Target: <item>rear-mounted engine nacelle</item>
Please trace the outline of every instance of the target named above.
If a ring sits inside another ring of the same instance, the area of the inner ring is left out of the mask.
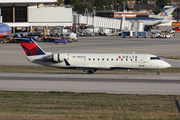
[[[52,59],[53,57],[52,62],[63,62],[65,58],[66,60],[67,58],[67,53],[56,53],[58,54],[53,54],[52,57]]]
[[[63,62],[65,58],[67,61],[67,53],[57,53],[46,57],[45,56],[44,62]]]

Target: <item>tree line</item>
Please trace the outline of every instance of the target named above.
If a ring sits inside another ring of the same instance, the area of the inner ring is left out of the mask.
[[[127,1],[125,0],[64,0],[64,2],[65,5],[71,5],[73,9],[73,11],[77,11],[77,13],[82,14],[84,13],[86,8],[87,8],[89,12],[91,12],[95,9],[96,11],[105,10],[115,10],[122,11],[124,7],[124,3],[123,2]],[[156,14],[160,12],[163,8],[164,6],[169,4],[170,6],[171,4],[171,0],[156,0],[155,6],[156,6],[154,10],[152,11]],[[135,4],[148,4],[148,0],[135,0]],[[62,3],[63,1],[63,0],[57,0],[57,4]],[[126,10],[130,10],[130,9],[126,3],[125,6]]]

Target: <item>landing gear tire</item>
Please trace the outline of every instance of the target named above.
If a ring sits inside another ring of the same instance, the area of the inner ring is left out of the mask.
[[[161,75],[159,74],[161,73],[159,69],[156,73],[156,75]]]
[[[87,74],[93,74],[94,72],[94,70],[89,70],[88,69]]]

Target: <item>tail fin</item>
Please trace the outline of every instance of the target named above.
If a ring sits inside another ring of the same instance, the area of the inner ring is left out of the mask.
[[[33,40],[31,39],[33,38],[27,37],[23,37],[19,38],[15,38],[18,40],[22,47],[27,56],[43,55],[47,54],[40,48],[41,47],[37,45],[39,44],[35,44],[37,43]]]
[[[164,6],[163,10],[157,15],[156,14],[155,18],[165,19],[169,19],[168,18],[172,13],[174,10],[175,9],[179,7],[177,6]]]

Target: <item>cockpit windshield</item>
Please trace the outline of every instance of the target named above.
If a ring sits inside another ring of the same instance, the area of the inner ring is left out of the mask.
[[[162,60],[158,57],[150,57],[150,60]]]

